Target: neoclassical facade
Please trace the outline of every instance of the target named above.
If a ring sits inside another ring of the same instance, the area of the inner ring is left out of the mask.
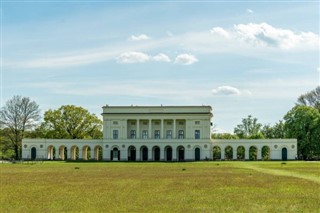
[[[103,139],[99,140],[50,139],[23,139],[22,144],[22,159],[74,160],[90,160],[113,161],[188,161],[211,160],[260,160],[264,159],[279,160],[294,160],[297,154],[297,139],[230,140],[211,140],[211,128],[212,108],[209,106],[109,106],[107,105],[103,107]]]

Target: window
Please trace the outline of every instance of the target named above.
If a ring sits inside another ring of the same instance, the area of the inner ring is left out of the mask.
[[[113,121],[113,125],[118,125],[118,121]]]
[[[160,130],[155,130],[154,133],[154,139],[160,139]]]
[[[131,139],[135,139],[136,137],[136,130],[131,130],[130,133],[130,137]]]
[[[195,125],[200,125],[200,121],[195,121]]]
[[[195,130],[195,139],[200,139],[200,130]]]
[[[142,138],[144,139],[148,139],[148,131],[147,130],[143,130],[142,133]]]
[[[172,139],[172,131],[171,130],[167,130],[166,133],[166,138],[168,139]]]
[[[113,139],[118,139],[118,130],[113,130]]]
[[[184,125],[184,122],[181,121],[177,123],[180,125]]]
[[[184,139],[184,130],[179,130],[178,133],[178,139]]]

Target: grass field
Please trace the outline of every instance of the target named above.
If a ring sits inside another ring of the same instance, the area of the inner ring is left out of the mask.
[[[55,162],[46,162],[33,164],[0,164],[1,185],[0,212],[320,212],[320,162],[201,162],[179,163],[77,163]]]

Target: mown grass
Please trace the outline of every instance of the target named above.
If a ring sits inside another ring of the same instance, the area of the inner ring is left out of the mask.
[[[320,163],[296,162],[287,162],[283,164],[279,162],[210,162],[176,163],[80,163],[46,162],[42,164],[2,164],[0,168],[1,185],[0,212],[319,212],[320,206],[320,178],[319,173]]]

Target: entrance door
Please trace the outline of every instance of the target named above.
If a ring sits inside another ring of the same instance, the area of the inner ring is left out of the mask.
[[[36,149],[34,146],[31,150],[31,160],[35,160],[36,158]]]
[[[179,158],[177,159],[180,161],[184,161],[184,148],[182,147],[180,147],[178,151]]]
[[[285,161],[287,160],[287,150],[288,149],[284,148],[282,150],[282,160]]]
[[[160,148],[158,147],[154,149],[154,159],[155,161],[159,161],[160,159]]]
[[[144,147],[143,150],[143,154],[142,159],[143,161],[147,161],[148,159],[148,148]]]
[[[170,147],[166,149],[166,160],[168,161],[172,161],[172,148]]]
[[[196,148],[195,151],[195,161],[200,161],[200,148]]]
[[[135,161],[136,159],[136,150],[133,148],[131,148],[130,153],[130,159],[131,161]]]

